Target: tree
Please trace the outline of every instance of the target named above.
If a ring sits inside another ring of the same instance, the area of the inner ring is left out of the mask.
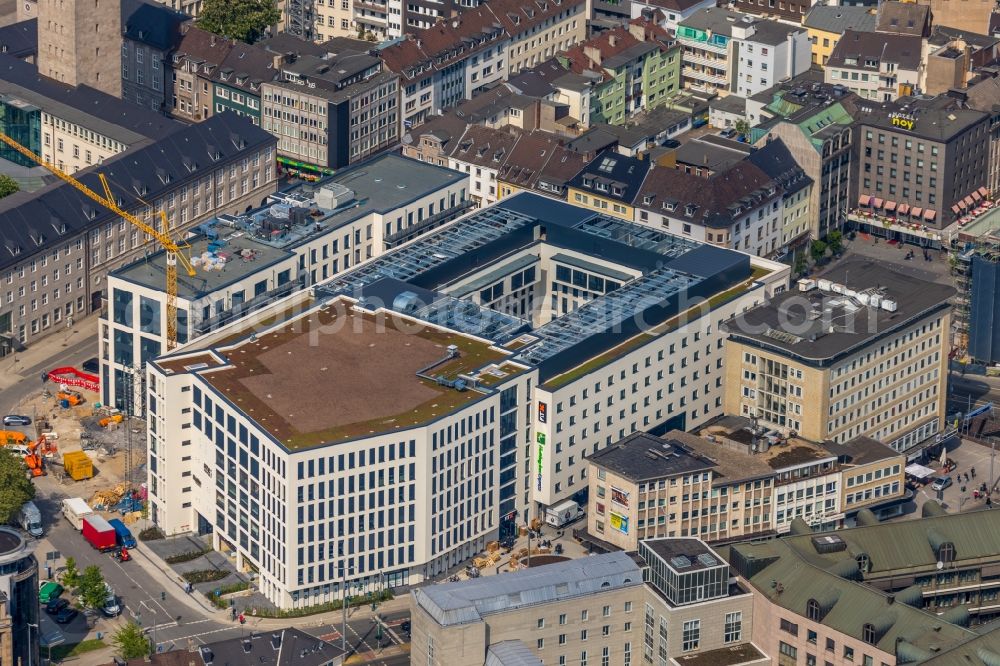
[[[793,273],[797,276],[803,275],[807,268],[806,258],[804,254],[797,253],[796,256],[793,268]]]
[[[228,38],[251,43],[259,39],[269,27],[276,24],[280,18],[280,13],[274,0],[206,0],[197,22],[202,29]]]
[[[85,608],[98,609],[104,606],[106,600],[108,595],[104,578],[99,566],[92,565],[85,568],[79,582],[79,597],[82,603]]]
[[[0,523],[9,524],[24,503],[34,498],[35,494],[35,487],[25,474],[23,463],[9,448],[0,449]]]
[[[814,262],[818,262],[825,256],[828,246],[823,240],[814,240],[810,247],[810,252]]]
[[[735,124],[735,130],[738,136],[743,137],[747,141],[749,141],[750,129],[750,124],[744,119],[739,119]]]
[[[828,235],[826,239],[831,252],[835,255],[840,253],[843,249],[843,233],[838,230],[833,230]]]
[[[112,636],[112,643],[117,649],[121,658],[126,659],[142,658],[152,653],[151,641],[145,636],[141,627],[135,621],[129,621]]]
[[[67,556],[65,570],[62,575],[61,582],[64,588],[72,591],[80,585],[80,573],[75,562],[75,558]]]
[[[0,198],[6,197],[20,190],[20,188],[17,182],[11,177],[5,174],[0,174]]]

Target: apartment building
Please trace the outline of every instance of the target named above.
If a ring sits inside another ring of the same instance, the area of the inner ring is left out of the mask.
[[[270,53],[263,49],[237,41],[209,77],[212,94],[213,113],[232,112],[239,116],[246,116],[257,126],[261,121],[261,90],[263,83],[273,80],[279,73],[283,58]]]
[[[802,25],[806,28],[811,44],[812,64],[824,68],[843,34],[848,30],[859,32],[873,32],[876,28],[877,17],[875,8],[860,6],[838,6],[814,5],[802,20]]]
[[[946,227],[975,208],[985,195],[990,170],[991,114],[965,107],[952,98],[942,96],[932,99],[902,98],[895,103],[869,107],[862,105],[856,118],[855,131],[856,186],[851,188],[858,196],[856,216],[865,223],[883,226],[894,223],[906,226],[913,224],[939,229]],[[866,219],[877,215],[877,220]]]
[[[824,70],[824,80],[828,83],[841,85],[865,100],[876,102],[894,101],[900,97],[918,94],[922,86],[925,75],[925,63],[922,57],[923,49],[922,38],[917,35],[868,32],[847,30],[830,55]]]
[[[950,341],[950,299],[955,291],[950,287],[913,278],[868,261],[852,261],[832,269],[819,280],[800,282],[799,290],[780,295],[767,306],[748,311],[737,321],[730,323],[726,351],[726,413],[757,418],[764,425],[816,441],[845,442],[861,435],[884,442],[896,451],[914,453],[943,429],[946,365]]]
[[[535,133],[522,136],[515,145],[505,162],[498,172],[498,192],[501,199],[521,191],[533,191],[558,198],[565,198],[567,184],[587,162],[583,157],[565,148],[558,138],[540,133]]]
[[[663,229],[687,237],[765,257],[783,255],[787,247],[784,203],[796,208],[798,226],[804,226],[808,218],[802,215],[802,189],[810,187],[810,182],[779,140],[759,151],[763,154],[755,159],[746,158],[705,176],[677,169],[653,168],[641,186],[635,200],[637,209],[635,220],[641,224]],[[775,176],[765,172],[758,164],[766,164]],[[784,168],[776,163],[780,158]]]
[[[344,51],[333,58],[302,56],[282,66],[280,79],[261,84],[262,127],[277,136],[280,159],[291,167],[327,171],[356,163],[397,143],[399,139],[399,76],[383,69],[379,59],[366,53]]]
[[[748,97],[770,88],[782,80],[800,75],[809,69],[811,59],[807,32],[803,28],[763,19],[759,19],[737,12],[719,8],[711,8],[698,11],[678,23],[677,38],[683,49],[683,86],[704,92],[713,92],[724,96],[730,93]]]
[[[484,663],[593,663],[626,664],[673,660],[703,660],[710,663],[724,655],[737,656],[745,665],[769,663],[766,657],[747,640],[752,626],[752,597],[743,586],[728,584],[729,567],[719,555],[696,539],[660,539],[641,542],[642,569],[624,553],[611,553],[532,568],[507,575],[431,586],[411,592],[413,612],[413,656],[429,666],[450,663],[472,666]],[[517,656],[519,662],[502,661]],[[504,603],[487,603],[502,598]]]
[[[470,196],[478,206],[489,206],[499,200],[498,174],[520,138],[519,134],[502,129],[494,129],[477,125],[469,125],[448,154],[448,168],[468,174]]]
[[[661,26],[667,30],[676,31],[680,21],[684,20],[700,10],[715,7],[716,3],[709,0],[631,0],[629,7],[633,19],[646,15],[658,16]]]
[[[449,20],[437,22],[429,28],[410,31],[405,39],[379,50],[387,69],[401,76],[403,119],[406,128],[422,123],[428,115],[439,114],[446,109],[474,96],[523,69],[541,62],[584,38],[586,33],[585,1],[581,0],[535,0],[526,4],[510,0],[501,0],[467,10]]]
[[[197,122],[211,117],[214,112],[214,87],[210,80],[233,47],[230,41],[201,29],[191,24],[185,24],[181,29],[182,36],[172,56],[172,66],[170,92],[168,105],[171,115],[190,122]]]
[[[336,598],[336,568],[352,566],[350,581],[378,581],[374,572],[390,572],[391,584],[411,584],[441,573],[586,486],[584,455],[632,432],[665,422],[696,425],[721,413],[721,320],[785,287],[788,267],[744,255],[672,237],[626,221],[523,192],[438,229],[217,330],[149,365],[147,413],[158,424],[150,429],[150,490],[153,520],[170,534],[213,526],[217,545],[261,570],[263,592],[281,606],[302,606]],[[330,472],[330,445],[374,465],[371,456],[395,456],[417,466],[389,477],[410,484],[397,508],[408,513],[391,519],[359,504],[309,509],[332,480],[366,497],[347,457]],[[269,488],[263,503],[273,515],[255,535],[263,508],[241,505],[238,445],[229,446],[230,415],[234,433],[245,425],[252,452],[254,437],[275,476],[245,495],[246,500]],[[260,385],[237,378],[251,367],[223,360],[268,354],[259,341],[270,335],[285,336],[300,359]],[[351,369],[358,381],[332,400],[328,390],[313,392],[324,407],[301,409],[304,382],[323,382],[330,368]],[[232,482],[233,502],[194,491],[185,471],[204,484]],[[692,362],[667,376],[662,364],[670,347],[692,348]],[[332,509],[345,520],[337,536],[317,528]],[[294,473],[301,461],[303,478],[325,482],[310,495]],[[388,318],[400,332],[376,335],[374,326]],[[299,513],[303,519],[286,527],[269,521]],[[636,328],[635,307],[654,329]],[[706,309],[696,305],[718,293],[726,296]],[[205,398],[211,399],[211,435],[207,435]],[[214,438],[225,443],[224,457],[215,457]],[[301,547],[303,565],[294,570],[284,563],[295,562]],[[582,283],[589,302],[576,307]],[[391,443],[397,453],[376,452]]]
[[[128,149],[148,145],[152,142],[164,139],[184,126],[151,110],[138,108],[88,86],[73,87],[39,76],[36,66],[10,56],[0,55],[0,109],[8,135],[65,172],[72,173],[101,162]],[[0,156],[22,166],[36,166],[33,162],[4,146]]]
[[[670,33],[650,19],[639,17],[625,26],[608,30],[560,54],[557,60],[571,71],[594,81],[590,106],[590,123],[622,124],[636,112],[652,109],[663,104],[668,96],[680,90],[680,49]]]
[[[467,209],[467,182],[462,174],[388,153],[347,169],[308,188],[301,186],[268,196],[264,206],[249,212],[217,216],[194,229],[199,235],[189,240],[191,256],[197,258],[197,277],[179,277],[177,298],[178,342],[184,344],[298,291],[321,282],[457,217]],[[136,384],[130,404],[128,387],[135,371],[168,350],[165,326],[150,326],[167,318],[164,282],[165,253],[158,252],[109,273],[107,280],[110,306],[101,321],[102,403],[144,415],[144,397]]]
[[[592,160],[567,185],[567,199],[577,205],[599,211],[631,221],[635,218],[634,204],[650,170],[650,161],[633,157],[628,157],[609,151],[605,151]]]
[[[814,187],[813,181],[798,164],[782,140],[778,139],[751,153],[747,159],[778,184],[782,192],[780,234],[778,256],[782,256],[804,247],[808,240],[812,218],[812,191]]]
[[[746,115],[752,126],[751,140],[754,145],[760,147],[775,139],[781,139],[796,161],[813,183],[809,204],[809,232],[813,238],[823,238],[832,230],[842,228],[846,219],[845,212],[854,207],[848,195],[852,172],[854,123],[859,99],[842,86],[825,84],[810,73],[780,84],[775,90],[764,92],[747,99]]]
[[[23,346],[64,328],[62,322],[100,310],[106,297],[106,276],[111,270],[131,262],[150,249],[147,239],[130,225],[61,182],[31,193],[23,192],[4,198],[0,207],[0,222],[7,250],[3,255],[4,304],[0,310],[0,331]],[[233,114],[224,114],[211,121],[179,130],[161,140],[106,160],[99,170],[122,200],[122,207],[152,223],[154,209],[166,212],[172,228],[182,232],[219,213],[237,213],[257,204],[275,189],[274,139]],[[94,191],[104,191],[95,171],[86,169],[77,176]]]
[[[181,26],[191,20],[189,16],[161,4],[142,0],[125,0],[122,4],[121,98],[125,101],[163,113],[168,113],[168,99],[170,95],[173,50],[180,40]]]
[[[357,38],[360,26],[354,22],[355,13],[354,4],[351,0],[318,0],[312,5],[313,19],[313,32],[312,39],[321,43],[331,39],[342,38]],[[367,3],[379,8],[382,3]],[[400,19],[396,16],[395,23],[399,23]]]

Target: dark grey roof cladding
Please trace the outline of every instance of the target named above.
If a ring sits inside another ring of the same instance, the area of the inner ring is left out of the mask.
[[[31,19],[15,23],[0,28],[0,53],[21,59],[37,54],[37,19]]]
[[[733,338],[793,356],[810,365],[826,366],[884,335],[909,325],[912,321],[948,306],[948,301],[955,293],[955,289],[947,285],[926,281],[902,274],[870,260],[853,260],[841,264],[819,277],[860,292],[866,289],[882,289],[884,297],[897,303],[896,311],[859,305],[845,296],[816,289],[805,293],[795,290],[776,295],[770,304],[752,309],[725,325]],[[813,310],[823,312],[822,316],[812,317]]]
[[[164,52],[170,51],[179,42],[180,25],[193,19],[189,16],[159,3],[146,0],[122,0],[121,7],[122,28],[124,38],[147,45]]]
[[[638,432],[627,436],[611,445],[587,457],[589,461],[617,475],[634,482],[675,476],[710,470],[715,466],[712,462],[694,455],[678,441],[665,439],[643,432]]]
[[[157,112],[124,101],[88,86],[69,86],[40,75],[35,65],[8,55],[0,55],[0,92],[22,99],[64,120],[78,124],[127,145],[133,145],[144,139],[160,140],[186,126]]]
[[[204,175],[210,173],[214,163],[205,148],[212,145],[220,155],[218,163],[224,163],[247,150],[274,143],[274,137],[245,118],[228,112],[215,115],[201,124],[186,127],[153,144],[126,151],[102,163],[78,172],[75,177],[93,190],[103,191],[96,173],[103,173],[110,183],[113,193],[122,195],[127,209],[139,196],[135,188],[145,189],[144,199],[153,200],[166,188],[159,175],[169,177],[169,189],[175,188],[178,182],[192,176],[184,161],[194,166],[194,174]],[[80,232],[97,227],[116,218],[115,214],[102,208],[70,186],[59,181],[34,192],[18,192],[0,200],[0,269],[9,267],[64,243]],[[242,149],[234,144],[233,137],[243,139]]]

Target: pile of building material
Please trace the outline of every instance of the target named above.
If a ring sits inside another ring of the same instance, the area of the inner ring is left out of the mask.
[[[135,511],[124,514],[123,520],[126,525],[132,525],[139,521],[142,517],[142,511]]]
[[[101,510],[107,510],[119,503],[126,494],[127,487],[125,483],[120,483],[110,489],[97,491],[91,499],[90,505],[96,509]]]

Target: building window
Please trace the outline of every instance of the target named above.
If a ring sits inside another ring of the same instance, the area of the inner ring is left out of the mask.
[[[876,632],[874,627],[875,626],[869,623],[864,623],[862,631],[862,640],[867,643],[874,646],[877,642]]]
[[[742,630],[742,612],[726,613],[724,639],[725,643],[733,643],[741,640]]]
[[[819,622],[821,619],[820,607],[818,603],[815,599],[809,599],[807,603],[807,619]]]
[[[700,642],[700,619],[697,619],[688,621],[683,624],[682,643],[682,651],[686,652],[698,649]]]

